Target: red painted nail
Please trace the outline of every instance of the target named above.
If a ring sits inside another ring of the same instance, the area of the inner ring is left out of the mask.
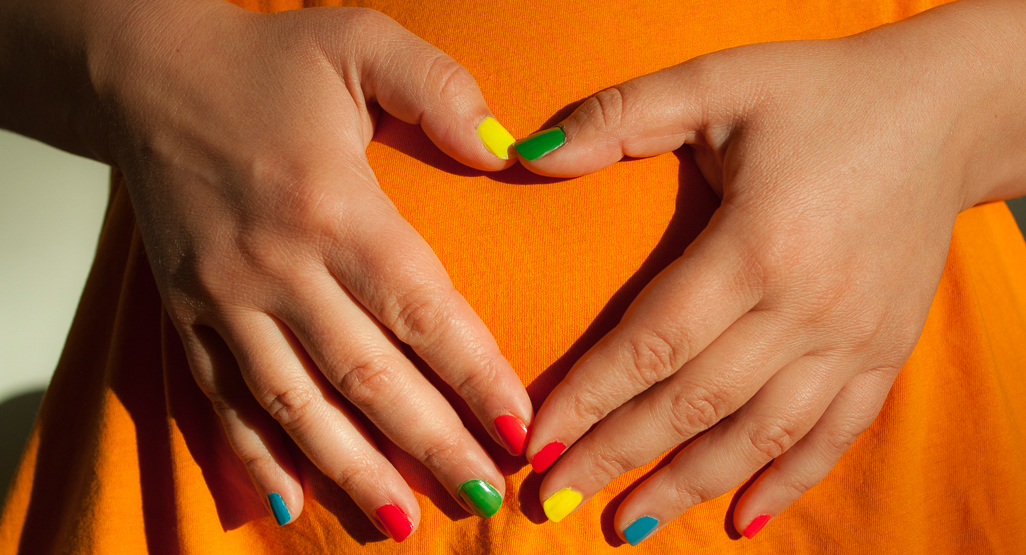
[[[746,538],[751,539],[768,523],[771,518],[770,515],[763,514],[758,516],[750,522],[748,526],[744,530],[743,534]]]
[[[494,425],[497,433],[507,449],[511,454],[516,456],[522,454],[526,443],[527,433],[527,427],[521,420],[516,417],[509,415],[504,415],[497,417],[494,421]]]
[[[558,441],[552,442],[543,447],[530,461],[533,468],[534,472],[539,473],[543,472],[553,464],[563,452],[566,446]]]
[[[397,506],[391,504],[378,507],[375,513],[385,530],[394,541],[401,542],[409,536],[413,528],[413,524],[404,512]]]

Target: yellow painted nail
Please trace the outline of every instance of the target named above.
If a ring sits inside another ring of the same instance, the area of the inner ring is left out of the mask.
[[[546,515],[549,520],[555,522],[559,522],[573,511],[581,502],[583,498],[582,494],[570,488],[565,488],[553,494],[543,502],[543,508]]]
[[[509,156],[508,152],[510,147],[515,141],[514,137],[496,120],[492,117],[486,117],[477,128],[477,133],[486,148],[497,157],[504,160],[508,160]]]

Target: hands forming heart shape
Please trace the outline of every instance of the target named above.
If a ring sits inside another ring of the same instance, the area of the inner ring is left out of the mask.
[[[195,379],[216,407],[229,439],[280,524],[294,520],[303,509],[303,491],[286,443],[292,441],[388,535],[401,542],[421,518],[413,492],[350,411],[355,407],[401,449],[423,463],[464,507],[483,518],[495,513],[505,493],[503,476],[439,391],[403,356],[399,343],[410,346],[467,404],[496,441],[546,473],[539,492],[549,519],[560,520],[618,476],[695,437],[693,443],[631,493],[618,509],[614,526],[633,545],[698,503],[720,496],[774,461],[738,502],[734,524],[749,537],[824,477],[878,413],[897,373],[915,347],[943,269],[956,213],[1005,193],[1000,161],[1010,157],[989,111],[1018,112],[1000,85],[1023,73],[1022,61],[973,69],[976,81],[966,84],[966,59],[991,55],[1001,44],[929,40],[944,26],[985,26],[994,16],[986,5],[946,6],[897,24],[844,39],[753,45],[706,55],[597,93],[558,126],[516,143],[493,118],[473,77],[456,62],[380,13],[364,9],[322,8],[259,15],[215,1],[140,7],[108,41],[94,70],[100,98],[109,109],[106,157],[124,172],[162,299],[184,342]],[[618,326],[583,356],[537,411],[481,319],[454,288],[437,257],[381,191],[365,155],[380,110],[416,125],[447,155],[477,170],[502,171],[518,161],[538,174],[568,177],[596,172],[626,156],[652,156],[690,145],[704,176],[723,201],[702,235],[640,293]]]

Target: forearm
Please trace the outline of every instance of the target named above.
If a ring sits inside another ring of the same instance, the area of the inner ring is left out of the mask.
[[[111,123],[120,117],[115,82],[127,79],[148,79],[146,74],[126,68],[133,67],[129,62],[139,46],[164,41],[169,34],[160,32],[168,28],[187,29],[191,22],[199,20],[204,9],[228,4],[220,0],[181,2],[177,0],[140,1],[84,0],[0,0],[0,127],[40,140],[58,148],[115,165],[115,153],[109,142],[117,132]],[[175,45],[160,45],[169,58]]]
[[[102,160],[102,154],[85,138],[93,133],[96,119],[90,112],[95,111],[96,104],[87,64],[85,27],[94,17],[91,12],[101,6],[99,2],[64,0],[4,0],[0,5],[0,127],[32,137],[68,151]]]

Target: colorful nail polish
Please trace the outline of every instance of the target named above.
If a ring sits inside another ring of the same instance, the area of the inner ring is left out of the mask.
[[[470,480],[461,485],[458,491],[458,495],[465,502],[476,516],[483,518],[487,518],[495,514],[502,504],[502,498],[496,489],[486,482],[481,480]]]
[[[494,424],[495,430],[509,452],[513,455],[518,455],[522,454],[525,446],[527,435],[527,427],[520,419],[511,415],[501,415],[494,420]]]
[[[486,117],[479,125],[476,130],[479,137],[487,150],[502,160],[508,160],[509,156],[509,147],[514,144],[515,138],[496,120],[492,117]]]
[[[409,536],[413,529],[413,525],[404,511],[395,505],[389,504],[378,508],[375,513],[382,526],[393,540],[397,542],[401,542]]]
[[[545,446],[532,458],[530,462],[535,473],[541,473],[550,467],[558,458],[566,448],[563,443],[557,441],[549,443]]]
[[[764,514],[758,516],[750,522],[743,532],[744,536],[749,539],[753,538],[769,521],[772,516]]]
[[[549,496],[543,503],[543,509],[548,519],[553,522],[559,522],[573,511],[581,502],[583,498],[582,494],[571,488],[564,488]]]
[[[631,546],[636,546],[650,535],[658,525],[658,520],[649,516],[642,516],[631,523],[628,527],[623,530],[624,537]]]
[[[555,127],[532,135],[515,143],[514,147],[519,154],[527,160],[532,161],[548,154],[560,147],[566,142],[566,135],[561,127]]]
[[[278,525],[282,526],[286,524],[292,519],[289,511],[281,496],[277,493],[270,493],[268,496],[270,506],[274,517]]]

